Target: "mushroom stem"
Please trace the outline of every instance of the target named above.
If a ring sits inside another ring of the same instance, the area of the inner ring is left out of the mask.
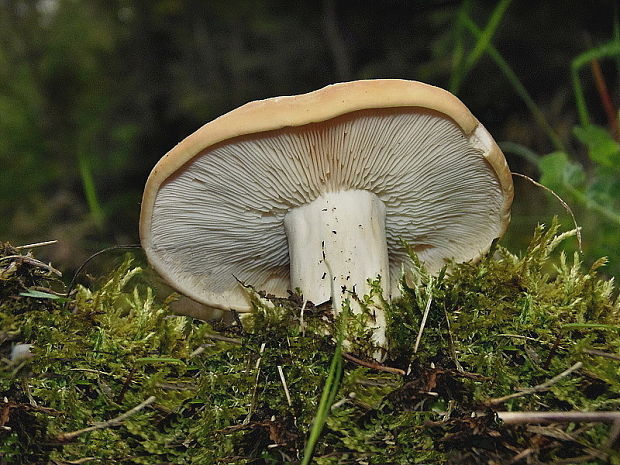
[[[380,276],[384,287],[389,285],[389,265],[385,229],[385,205],[375,194],[364,190],[349,190],[326,193],[309,203],[288,212],[284,219],[289,249],[291,289],[301,289],[305,298],[318,305],[332,298],[334,312],[339,312],[345,299],[350,298],[352,292],[361,297],[369,293],[368,279],[375,279]],[[380,347],[386,348],[385,317],[381,309],[374,309],[374,325],[373,342]],[[354,299],[349,299],[352,311],[360,314],[361,308]]]

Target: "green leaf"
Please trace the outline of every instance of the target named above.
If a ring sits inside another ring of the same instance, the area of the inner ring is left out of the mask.
[[[614,140],[610,133],[605,129],[599,126],[593,125],[582,127],[575,127],[573,132],[576,138],[587,147],[589,156],[591,160],[603,166],[617,170],[620,159],[620,144]]]
[[[539,168],[541,172],[540,182],[544,185],[555,190],[559,190],[563,187],[581,185],[585,180],[585,173],[580,164],[570,161],[568,155],[564,152],[554,152],[542,157],[539,162]]]

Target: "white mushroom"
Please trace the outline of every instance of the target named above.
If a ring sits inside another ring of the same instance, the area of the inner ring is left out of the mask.
[[[278,296],[287,296],[287,290],[299,288],[315,305],[333,298],[336,311],[353,290],[362,297],[369,289],[367,280],[381,277],[386,299],[398,295],[402,268],[409,260],[401,240],[408,242],[431,272],[437,272],[449,258],[460,262],[478,258],[507,227],[513,193],[510,172],[502,153],[490,135],[462,103],[447,91],[417,82],[398,80],[371,80],[337,84],[306,94],[251,102],[207,124],[178,144],[155,166],[147,182],[143,198],[140,227],[141,240],[150,262],[173,287],[195,300],[216,308],[250,311],[250,303],[238,280]],[[377,313],[375,343],[386,347],[384,315]]]

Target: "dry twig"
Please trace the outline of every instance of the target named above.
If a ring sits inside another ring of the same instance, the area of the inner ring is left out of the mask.
[[[587,354],[592,355],[600,356],[602,357],[620,361],[620,355],[618,355],[598,350],[594,349],[589,349],[585,348],[587,349],[583,349],[583,352]]]
[[[292,402],[283,371],[282,366],[278,365],[277,367],[279,374],[285,393],[287,400],[288,405],[292,407]]]
[[[56,438],[60,441],[70,441],[84,433],[120,425],[125,419],[138,412],[154,402],[156,398],[155,396],[151,396],[144,401],[126,412],[110,420],[103,422],[98,422],[89,427],[66,433],[59,434]]]
[[[582,362],[578,362],[563,372],[543,383],[533,387],[520,390],[520,391],[502,397],[491,399],[486,402],[489,405],[496,405],[511,399],[528,395],[538,392],[545,391],[562,379],[584,366]]]
[[[397,374],[403,376],[405,375],[405,371],[401,369],[396,368],[387,366],[374,362],[365,361],[354,356],[349,353],[344,352],[343,357],[348,360],[359,365],[378,370],[378,371],[382,371]]]
[[[249,425],[254,409],[256,405],[257,397],[257,393],[259,381],[260,373],[260,366],[262,359],[262,355],[264,352],[266,345],[263,341],[259,350],[259,355],[254,368],[256,370],[255,381],[252,394],[252,400],[249,411],[246,417],[242,423],[244,425]]]
[[[205,334],[205,337],[214,340],[231,343],[233,344],[240,345],[242,344],[242,340],[228,337],[218,334],[211,333],[209,334]]]
[[[18,250],[29,249],[44,246],[52,245],[58,243],[58,240],[49,240],[51,241],[46,241],[29,244],[14,247],[14,249]]]
[[[68,461],[66,460],[62,462],[68,464],[73,465],[79,465],[95,460],[100,460],[96,457],[85,457],[75,460],[71,460]]]
[[[62,273],[58,270],[47,264],[27,255],[6,255],[8,256],[0,257],[0,261],[7,260],[19,260],[34,266],[45,269],[60,277],[62,276]]]
[[[620,411],[598,411],[588,412],[570,411],[566,412],[562,411],[556,411],[552,412],[497,412],[498,418],[508,424],[523,424],[546,423],[592,422],[605,423],[613,423],[620,420]]]
[[[308,300],[304,299],[300,312],[300,320],[299,318],[300,326],[300,331],[303,337],[304,336],[305,336],[304,314],[305,309],[308,302]]]
[[[432,286],[433,281],[431,276],[427,288],[429,294],[425,309],[419,331],[416,340],[413,351],[415,353],[417,353],[423,332],[427,319],[432,301],[432,296],[431,292]]]
[[[513,464],[518,462],[526,458],[534,452],[534,449],[530,448],[526,448],[516,455],[510,460],[509,464]]]

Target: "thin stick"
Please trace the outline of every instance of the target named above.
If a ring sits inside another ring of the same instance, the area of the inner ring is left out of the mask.
[[[0,261],[13,259],[22,261],[38,267],[46,269],[60,277],[62,276],[62,273],[58,270],[49,265],[34,258],[26,255],[7,255],[9,256],[0,257]]]
[[[518,462],[532,454],[534,451],[534,449],[528,448],[523,450],[512,458],[509,464],[513,464]]]
[[[568,213],[571,217],[576,230],[576,235],[578,242],[579,253],[583,253],[581,230],[571,209],[565,201],[556,193],[553,190],[546,186],[521,173],[512,172],[511,175],[520,177],[545,190],[554,196]]]
[[[204,352],[208,346],[212,346],[214,344],[205,344],[201,345],[196,349],[192,352],[191,352],[189,357],[192,358],[197,356]]]
[[[240,345],[242,344],[242,340],[229,337],[228,337],[218,334],[211,333],[209,334],[205,334],[205,337],[214,340],[231,343],[233,344]]]
[[[556,412],[497,412],[498,418],[508,424],[556,423],[585,422],[612,423],[620,420],[620,411],[605,411],[583,412],[569,411],[571,412]]]
[[[599,453],[595,454],[591,454],[574,457],[563,459],[557,459],[553,462],[557,465],[574,465],[580,463],[586,462],[590,462],[594,459],[599,459],[606,460],[606,455]]]
[[[262,355],[264,352],[266,346],[266,342],[263,342],[259,350],[259,357],[255,365],[255,369],[258,370],[261,362],[262,360]],[[257,379],[258,377],[258,372],[257,374]]]
[[[587,354],[599,356],[611,359],[620,361],[620,356],[615,354],[610,353],[594,349],[583,349],[583,352]]]
[[[124,413],[110,420],[103,422],[97,422],[92,426],[71,432],[59,434],[56,438],[60,441],[69,441],[74,439],[84,433],[106,428],[120,425],[125,419],[143,409],[154,402],[156,398],[155,396],[150,396],[146,400]]]
[[[46,241],[35,243],[19,246],[13,247],[17,250],[28,249],[45,246],[52,245],[58,243],[58,240],[49,240],[51,241]]]
[[[292,402],[283,371],[282,366],[278,365],[277,367],[279,374],[285,393],[287,400],[288,405],[292,407]]]
[[[450,317],[447,310],[444,305],[444,310],[446,321],[450,345],[450,351],[454,362],[457,369],[460,373],[464,373],[465,371],[458,359],[458,356],[456,350],[454,341],[451,330]]]
[[[611,448],[616,446],[619,445],[620,435],[620,417],[613,422],[609,436],[607,442],[607,447]]]
[[[306,307],[308,300],[306,299],[304,299],[303,305],[302,305],[300,313],[300,331],[303,337],[304,335],[305,337],[304,317],[304,311]]]
[[[566,370],[547,381],[534,387],[521,390],[515,393],[498,398],[491,399],[486,402],[489,405],[494,405],[499,404],[511,399],[528,395],[537,392],[545,391],[562,379],[566,377],[583,366],[583,362],[578,362]]]
[[[255,381],[252,394],[252,399],[249,411],[242,423],[244,425],[248,425],[251,419],[256,403],[257,395],[256,397],[259,382],[260,372],[260,366],[262,359],[262,355],[264,352],[266,345],[263,341],[259,350],[259,356],[255,364],[254,370],[256,370]]]
[[[85,457],[75,460],[71,461],[67,461],[63,462],[72,465],[81,465],[81,464],[89,462],[89,461],[98,460],[98,458],[93,456],[94,457]]]
[[[359,365],[381,371],[397,374],[402,376],[406,375],[404,370],[387,366],[374,362],[370,362],[362,360],[354,356],[349,353],[343,352],[343,357],[348,360]]]
[[[64,299],[65,293],[63,292],[56,291],[47,287],[39,286],[31,286],[28,290],[33,290],[55,295],[59,297],[63,297]]]
[[[429,294],[422,320],[418,334],[415,343],[413,353],[417,353],[423,332],[427,319],[429,313],[432,300],[432,295],[431,290],[433,281],[431,277],[427,286],[427,291]]]
[[[343,405],[355,398],[356,396],[354,392],[351,392],[351,393],[340,400],[334,403],[331,407],[331,411],[333,411],[339,408]]]
[[[115,376],[111,373],[110,373],[98,370],[85,368],[69,368],[69,371],[87,372],[90,373],[99,374],[109,376]]]
[[[543,342],[538,339],[526,336],[514,334],[502,333],[501,334],[497,334],[496,336],[501,337],[508,337],[521,339],[528,340],[534,342]]]

